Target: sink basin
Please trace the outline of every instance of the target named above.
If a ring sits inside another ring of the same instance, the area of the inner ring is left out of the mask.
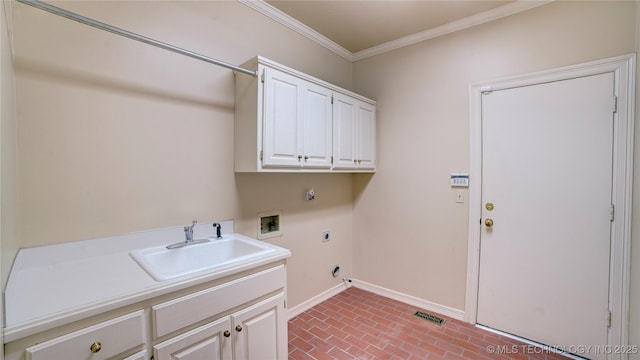
[[[206,270],[213,271],[221,271],[253,261],[276,252],[276,248],[264,243],[234,237],[225,239],[213,239],[209,242],[201,243],[173,249],[167,249],[166,245],[131,251],[130,256],[153,278],[158,281],[163,281]]]

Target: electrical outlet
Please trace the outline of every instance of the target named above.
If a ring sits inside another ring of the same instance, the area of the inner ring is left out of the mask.
[[[330,239],[330,231],[324,231],[322,234],[322,242],[328,242]]]

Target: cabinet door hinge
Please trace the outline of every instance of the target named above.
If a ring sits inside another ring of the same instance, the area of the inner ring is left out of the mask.
[[[261,77],[261,82],[264,83],[265,81],[265,71],[263,70]]]
[[[614,221],[615,215],[615,206],[616,205],[612,204],[610,206],[610,220],[613,221]]]
[[[334,158],[335,157],[331,156],[331,164],[335,163],[334,162]]]
[[[608,309],[607,320],[607,328],[610,328],[611,327],[612,315],[611,311],[609,310]]]
[[[332,94],[331,100],[331,104],[334,104],[334,98]]]
[[[613,113],[616,113],[617,111],[617,105],[618,103],[617,98],[618,100],[617,96],[614,95],[613,97],[612,106]]]
[[[263,152],[261,149],[259,156],[260,161],[263,161]]]

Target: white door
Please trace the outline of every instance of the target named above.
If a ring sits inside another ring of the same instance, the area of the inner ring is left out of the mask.
[[[287,322],[284,312],[284,294],[279,294],[238,312],[232,315],[235,332],[234,343],[234,360],[241,360],[268,359],[273,360],[286,360],[288,356]]]
[[[356,145],[357,144],[356,158],[358,168],[365,169],[374,169],[376,161],[375,146],[376,135],[375,131],[376,127],[375,107],[369,104],[360,101],[357,108],[357,118],[358,120],[356,133],[357,137]]]
[[[263,166],[294,167],[299,167],[301,163],[298,156],[302,141],[302,132],[299,127],[303,109],[302,98],[302,80],[290,75],[273,69],[265,68],[263,136]]]
[[[482,223],[477,320],[480,324],[549,345],[577,349],[571,346],[607,345],[612,189],[613,126],[613,72],[586,77],[490,92],[482,95]],[[586,357],[599,359],[605,356],[592,353]]]
[[[354,99],[340,94],[334,94],[334,107],[333,112],[334,120],[333,151],[334,161],[333,166],[337,169],[348,169],[356,167],[354,161],[356,156],[355,139],[356,134],[357,108]]]
[[[224,318],[200,327],[180,335],[158,344],[153,347],[154,359],[161,360],[232,360],[232,354],[231,321],[229,317]]]
[[[333,151],[334,161],[333,166],[337,169],[374,169],[376,160],[375,147],[376,132],[375,134],[376,124],[375,106],[342,94],[334,94],[334,105],[333,112],[334,120]]]
[[[331,102],[332,92],[328,89],[310,83],[306,83],[303,88],[303,134],[302,149],[299,155],[303,156],[302,167],[327,168],[331,168],[332,140],[332,107]]]

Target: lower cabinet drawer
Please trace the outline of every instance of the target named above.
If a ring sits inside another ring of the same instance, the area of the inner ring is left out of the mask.
[[[212,317],[236,306],[248,302],[285,287],[286,283],[286,272],[283,264],[212,288],[211,288],[181,297],[152,307],[153,333],[156,338],[166,335],[202,320]]]
[[[26,349],[26,360],[43,360],[62,359],[85,360],[97,360],[106,359],[145,344],[144,315],[142,310],[107,321],[30,347]]]

